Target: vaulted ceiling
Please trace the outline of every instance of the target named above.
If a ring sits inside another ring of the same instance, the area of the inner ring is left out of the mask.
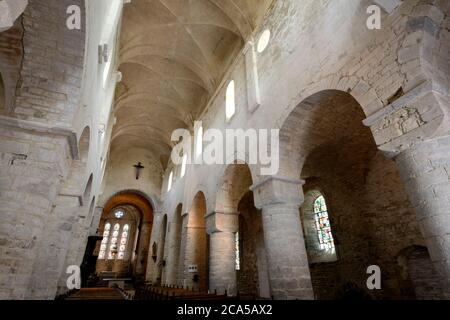
[[[122,81],[117,88],[115,106],[116,124],[114,128],[111,149],[124,151],[130,147],[140,147],[150,150],[165,168],[173,145],[170,140],[172,131],[178,128],[189,128],[197,119],[216,89],[233,57],[241,48],[263,17],[273,0],[134,0],[124,6],[119,57],[119,68],[123,76]]]

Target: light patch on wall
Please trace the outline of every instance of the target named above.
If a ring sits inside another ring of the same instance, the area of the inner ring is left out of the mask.
[[[196,142],[196,156],[199,157],[202,155],[203,151],[203,128],[204,127],[200,126],[197,131]]]
[[[185,154],[183,155],[182,164],[181,171],[181,175],[180,175],[182,179],[184,177],[186,172],[187,158],[187,154]]]
[[[117,29],[122,11],[122,1],[114,0],[110,4],[107,15],[106,15],[104,24],[100,43],[107,44],[108,50],[108,57],[106,62],[104,66],[102,77],[103,84],[103,88],[106,89],[111,72],[113,67],[114,51],[116,44]]]
[[[173,177],[173,172],[172,170],[169,176],[167,191],[170,191],[172,187]]]
[[[3,81],[1,74],[0,75],[0,110],[4,110],[5,108],[6,103],[5,100],[5,89]]]
[[[264,30],[259,38],[257,45],[257,49],[258,53],[262,53],[267,47],[270,41],[271,33],[269,29]]]
[[[235,83],[233,79],[228,85],[226,92],[226,118],[228,122],[234,115],[236,110],[235,103]]]

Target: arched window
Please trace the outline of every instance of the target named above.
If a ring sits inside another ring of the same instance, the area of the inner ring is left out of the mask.
[[[109,247],[108,255],[108,259],[110,260],[115,259],[118,252],[117,247],[119,234],[120,228],[120,224],[118,223],[116,223],[113,228],[112,234]]]
[[[263,31],[258,41],[257,45],[257,49],[258,53],[262,53],[267,47],[269,43],[271,35],[271,33],[269,29],[265,29],[267,30]]]
[[[227,121],[231,119],[234,115],[236,110],[235,103],[235,83],[233,79],[228,85],[226,92],[226,119]]]
[[[168,183],[167,191],[170,191],[172,187],[173,177],[173,172],[172,170],[169,176]]]
[[[122,230],[120,243],[118,257],[119,260],[123,260],[125,255],[127,242],[128,240],[129,229],[129,225],[127,224],[125,224]]]
[[[182,179],[185,176],[187,163],[187,156],[186,152],[183,156],[182,161],[181,173],[180,175]]]
[[[319,239],[320,249],[329,251],[334,253],[335,249],[334,240],[331,231],[331,227],[328,214],[328,210],[326,204],[325,199],[322,195],[317,197],[314,203],[314,216],[318,237]]]
[[[100,247],[98,258],[100,260],[116,260],[123,260],[127,258],[127,250],[130,231],[130,225],[124,221],[126,215],[126,211],[120,208],[114,211],[110,221],[105,223],[103,234],[103,238]]]

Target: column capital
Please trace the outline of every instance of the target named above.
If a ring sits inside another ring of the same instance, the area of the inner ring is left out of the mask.
[[[211,234],[219,232],[223,232],[234,233],[238,231],[239,227],[239,212],[222,212],[216,211],[206,214],[205,216],[207,228],[207,234]]]
[[[394,157],[417,144],[437,137],[449,131],[450,129],[443,124],[445,117],[444,109],[447,102],[445,97],[448,96],[448,89],[443,85],[436,82],[429,81],[425,81],[405,93],[401,92],[398,98],[382,109],[366,118],[363,122],[365,126],[370,127],[379,150],[386,154],[389,157]]]
[[[73,160],[79,160],[79,154],[77,137],[76,133],[73,128],[69,127],[53,126],[46,123],[42,123],[34,121],[20,119],[14,118],[7,116],[0,115],[0,126],[6,126],[12,128],[16,130],[26,131],[35,134],[42,134],[51,135],[57,137],[61,137],[67,139],[70,151],[71,156]]]
[[[299,206],[302,204],[304,199],[302,187],[306,181],[294,178],[278,176],[268,176],[251,186],[250,189],[254,194],[255,206],[260,209],[264,207],[279,204],[285,204]]]

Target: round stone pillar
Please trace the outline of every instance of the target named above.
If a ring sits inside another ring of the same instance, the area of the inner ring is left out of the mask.
[[[228,232],[215,232],[210,235],[210,275],[209,273],[210,287],[211,291],[217,290],[218,294],[223,294],[226,292],[231,295],[236,294],[236,281],[235,258],[235,234]]]
[[[269,278],[272,296],[276,299],[285,299],[292,300],[296,299],[305,300],[314,298],[306,251],[299,212],[299,208],[303,200],[303,194],[301,186],[304,182],[300,180],[271,176],[251,187],[255,197],[255,205],[262,210],[263,230],[267,256]]]
[[[450,298],[450,136],[446,136],[421,143],[402,152],[395,159],[399,168],[400,174],[405,183],[409,198],[415,210],[420,227],[427,245],[430,256],[436,270],[443,278],[443,288],[446,294],[446,298]]]
[[[436,270],[442,277],[442,284],[446,297],[449,298],[450,264],[450,135],[450,124],[448,120],[448,107],[450,103],[447,86],[436,78],[424,81],[420,85],[411,86],[412,88],[387,106],[371,115],[362,122],[370,127],[379,150],[395,160],[404,183],[411,203],[415,210],[418,221],[432,261]],[[433,64],[432,58],[428,63]],[[430,57],[424,57],[426,61]]]
[[[226,292],[230,295],[235,295],[237,292],[237,286],[235,262],[236,260],[235,235],[238,229],[238,213],[223,213],[215,212],[207,215],[207,231],[210,236],[209,269],[209,285],[210,291],[217,290],[217,293],[222,294]]]
[[[145,277],[147,265],[147,258],[149,251],[149,245],[152,229],[152,221],[143,221],[140,230],[137,231],[140,232],[138,237],[138,241],[136,249],[137,254],[136,259],[135,269],[134,271],[136,275],[140,276]]]

